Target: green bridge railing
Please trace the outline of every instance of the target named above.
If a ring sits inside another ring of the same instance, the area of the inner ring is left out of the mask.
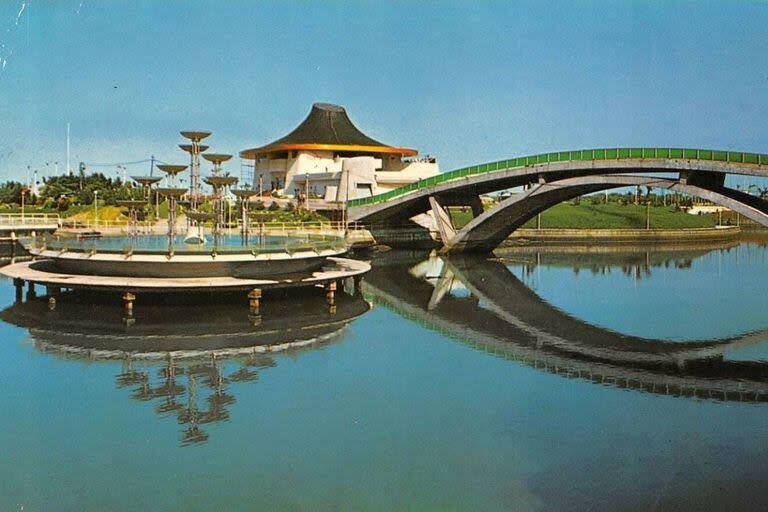
[[[644,159],[659,158],[730,162],[761,165],[768,165],[768,154],[739,152],[705,149],[661,148],[604,148],[546,153],[492,162],[466,167],[436,175],[381,194],[365,198],[354,199],[347,202],[349,207],[360,206],[381,203],[410,192],[445,182],[472,175],[501,170],[525,167],[538,164],[567,161]]]

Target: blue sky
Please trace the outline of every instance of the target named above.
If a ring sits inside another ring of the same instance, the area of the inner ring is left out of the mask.
[[[438,157],[443,170],[523,154],[583,147],[642,145],[705,147],[768,152],[768,56],[768,3],[763,1],[489,2],[313,2],[41,0],[4,0],[0,6],[0,130],[0,179],[23,179],[28,165],[46,172],[45,162],[65,161],[66,122],[72,125],[72,162],[114,162],[138,160],[153,154],[165,162],[187,162],[178,146],[180,129],[210,129],[212,150],[232,153],[279,138],[299,124],[315,100],[343,104],[359,127],[382,142],[413,147]]]

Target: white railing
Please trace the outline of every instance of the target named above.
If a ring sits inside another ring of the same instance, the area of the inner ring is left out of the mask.
[[[363,225],[356,222],[345,223],[328,221],[292,222],[268,222],[262,223],[250,221],[248,227],[250,234],[258,234],[261,230],[269,234],[312,233],[334,233],[348,231],[360,231],[366,229]],[[129,227],[129,223],[127,219],[117,220],[100,220],[96,223],[92,220],[83,221],[77,220],[62,220],[59,225],[62,229],[78,231],[85,230],[98,230],[127,231]],[[157,221],[141,221],[137,223],[138,233],[167,233],[167,219],[161,219]],[[235,234],[242,230],[242,223],[238,220],[222,227],[222,233]],[[185,229],[186,223],[181,219],[176,225],[176,232],[181,233]],[[205,222],[205,232],[211,231],[212,227],[211,222]]]
[[[14,213],[10,214],[0,214],[0,226],[40,226],[61,225],[61,219],[59,215],[46,213]]]
[[[270,222],[264,223],[250,222],[248,228],[249,233],[253,234],[282,235],[313,234],[322,234],[343,235],[367,229],[363,225],[356,222],[352,223],[325,221],[314,221],[312,222]],[[234,227],[228,229],[230,233],[240,232],[243,224],[239,223]]]

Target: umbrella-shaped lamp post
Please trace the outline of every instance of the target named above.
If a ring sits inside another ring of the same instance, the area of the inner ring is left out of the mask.
[[[237,177],[226,175],[218,175],[205,178],[206,183],[213,187],[214,191],[214,208],[216,215],[216,219],[214,225],[214,237],[217,241],[221,233],[221,228],[224,223],[224,211],[223,190],[227,187],[233,185],[239,181]]]
[[[224,223],[223,189],[236,183],[238,178],[227,175],[222,175],[222,164],[233,157],[229,154],[218,154],[210,153],[202,155],[205,159],[213,164],[212,175],[204,180],[206,183],[213,187],[214,191],[214,210],[217,215],[217,219],[214,225],[214,234],[216,238],[221,234],[221,228]]]
[[[226,154],[218,154],[208,153],[201,156],[213,164],[212,172],[215,177],[220,174],[222,170],[222,164],[232,158],[232,155]]]
[[[191,144],[181,144],[179,147],[190,154],[190,185],[189,189],[190,207],[194,212],[198,208],[201,195],[200,170],[200,161],[199,157],[201,153],[208,149],[208,146],[202,145],[201,141],[211,135],[211,132],[205,131],[180,131],[181,135],[190,140]]]
[[[169,187],[158,188],[158,193],[168,199],[168,226],[169,248],[169,254],[173,255],[173,242],[175,234],[176,213],[177,201],[188,192],[186,188],[172,186],[175,185],[177,175],[187,169],[187,165],[171,165],[166,164],[157,166],[158,169],[166,173],[168,176]]]
[[[249,229],[249,206],[250,198],[256,193],[250,189],[236,189],[231,191],[240,201],[241,225],[241,232],[242,242],[244,245],[248,245]]]
[[[141,186],[143,190],[145,200],[149,203],[151,198],[152,186],[158,184],[163,178],[159,176],[132,176],[132,180]],[[158,217],[157,207],[155,210],[155,219],[159,218]],[[157,203],[157,199],[155,202]]]
[[[138,234],[138,210],[146,206],[146,202],[142,200],[119,200],[115,202],[117,206],[128,208],[129,215],[128,230],[129,237],[136,237]]]

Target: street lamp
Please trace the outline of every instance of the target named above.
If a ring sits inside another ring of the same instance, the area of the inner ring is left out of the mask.
[[[25,221],[25,197],[26,191],[27,191],[25,187],[21,187],[21,213],[22,225]]]
[[[646,229],[649,230],[650,228],[650,200],[646,198],[645,206],[646,225]]]
[[[94,228],[98,228],[98,190],[94,190]]]

